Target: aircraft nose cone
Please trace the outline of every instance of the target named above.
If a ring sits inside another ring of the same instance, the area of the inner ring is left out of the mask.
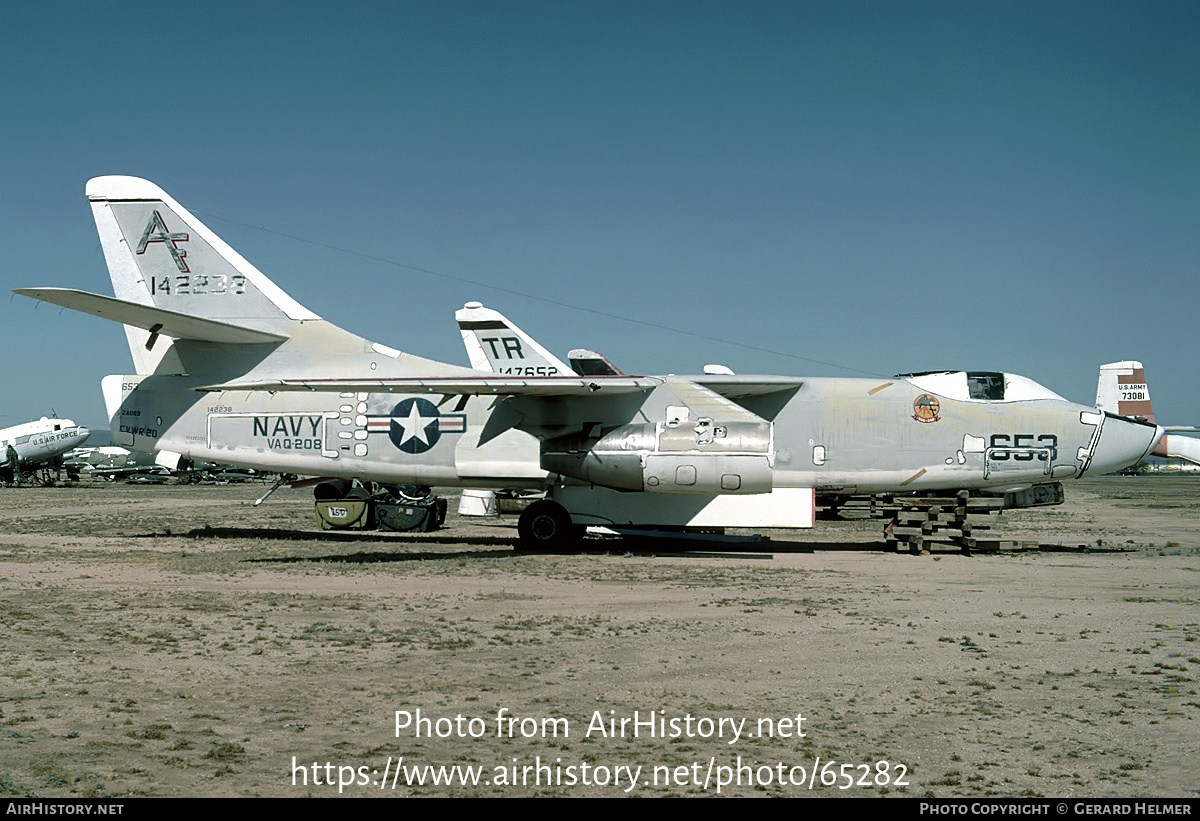
[[[1162,429],[1150,423],[1113,415],[1106,415],[1101,433],[1092,458],[1089,473],[1095,475],[1112,472],[1137,463],[1155,446],[1162,434]]]
[[[82,445],[90,436],[90,430],[84,426],[80,425],[77,428],[79,439],[75,446]]]

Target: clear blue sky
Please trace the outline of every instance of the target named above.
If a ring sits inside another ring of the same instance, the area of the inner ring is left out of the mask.
[[[634,373],[693,372],[714,361],[748,374],[855,375],[947,368],[1008,370],[1024,374],[1075,400],[1092,402],[1099,363],[1132,357],[1145,361],[1160,422],[1200,423],[1196,330],[1200,275],[1200,6],[1193,2],[543,2],[381,2],[4,4],[0,9],[0,256],[6,287],[53,285],[112,293],[83,191],[92,175],[127,174],[153,179],[307,307],[368,338],[421,355],[467,364],[452,313],[471,298],[503,311],[556,353],[591,346]],[[106,427],[98,380],[131,368],[122,332],[111,323],[13,297],[1,301],[5,383],[0,424],[56,412]]]

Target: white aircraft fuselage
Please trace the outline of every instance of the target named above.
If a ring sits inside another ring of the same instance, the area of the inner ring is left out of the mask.
[[[53,462],[71,449],[81,446],[88,438],[90,431],[85,427],[77,425],[72,420],[43,417],[37,420],[0,430],[0,462],[7,467],[24,469]],[[12,458],[8,451],[10,447],[16,452],[16,464],[11,464]]]
[[[819,491],[851,493],[1014,488],[1108,472],[1135,463],[1155,446],[1163,432],[1154,425],[1073,403],[1020,376],[989,372],[944,372],[875,379],[808,378],[710,373],[697,376],[528,376],[521,370],[491,374],[417,357],[355,336],[302,307],[154,184],[133,177],[101,177],[88,182],[88,192],[116,298],[65,289],[21,289],[19,293],[124,323],[137,374],[105,377],[102,388],[117,445],[279,472],[441,486],[547,489],[554,506],[550,530],[604,522],[712,526],[799,526],[812,517],[793,515]]]
[[[737,393],[711,376],[640,378],[657,384],[644,392],[605,394],[605,377],[590,379],[597,387],[587,404],[508,397],[500,402],[523,421],[486,442],[483,434],[495,412],[495,396],[442,397],[375,390],[334,392],[198,391],[212,381],[202,376],[113,376],[103,381],[116,443],[139,450],[172,450],[196,461],[221,461],[273,471],[319,475],[347,475],[376,481],[447,486],[543,488],[557,474],[629,491],[759,493],[791,487],[850,493],[1008,487],[1104,474],[1139,461],[1157,442],[1157,428],[1049,395],[1000,401],[947,396],[966,375],[959,372],[889,379],[810,378],[773,392],[740,397],[734,402],[765,421],[726,445],[728,433],[699,444],[695,429],[698,418],[722,419],[691,413],[695,398],[676,389],[679,382]],[[739,487],[721,488],[719,475],[705,478],[702,467],[690,485],[676,481],[676,467],[710,455],[738,467]],[[583,425],[599,426],[600,436],[584,436]],[[1004,374],[1024,388],[1035,384]],[[648,419],[629,431],[631,418]]]

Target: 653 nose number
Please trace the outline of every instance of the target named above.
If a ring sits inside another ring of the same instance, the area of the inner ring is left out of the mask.
[[[1016,461],[1033,461],[1037,451],[1049,451],[1050,461],[1055,461],[1057,457],[1058,436],[1054,434],[1017,434],[1013,435],[1005,434],[992,434],[990,438],[990,447],[999,451],[992,454],[991,459],[998,461],[1012,459]]]

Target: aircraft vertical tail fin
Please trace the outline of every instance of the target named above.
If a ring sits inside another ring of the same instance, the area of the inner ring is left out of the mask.
[[[1097,407],[1110,413],[1154,423],[1155,419],[1142,363],[1135,361],[1121,361],[1100,366],[1096,403]]]
[[[480,302],[469,302],[455,314],[472,367],[478,370],[514,376],[546,376],[569,375],[572,370],[500,313],[485,307]]]
[[[1108,412],[1157,424],[1152,406],[1142,363],[1135,361],[1125,361],[1101,365],[1097,395],[1097,407]],[[1181,458],[1200,465],[1200,440],[1193,437],[1177,435],[1175,431],[1195,432],[1197,428],[1190,426],[1159,426],[1160,437],[1152,451],[1154,455],[1169,458]]]
[[[117,299],[268,332],[283,332],[297,320],[320,319],[294,300],[155,184],[135,177],[105,176],[89,180],[86,189]],[[127,337],[138,373],[146,374],[177,368],[170,342],[155,344],[154,332],[126,326]]]

